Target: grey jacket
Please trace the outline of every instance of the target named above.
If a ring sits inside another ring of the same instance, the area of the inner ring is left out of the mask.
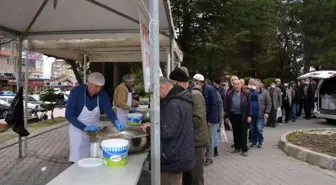
[[[277,109],[282,106],[282,96],[280,88],[276,87],[274,89],[273,96],[271,97],[272,103],[273,108],[276,109]],[[271,88],[270,86],[268,89],[269,94],[270,94]]]
[[[218,104],[218,107],[220,119],[223,120],[224,118],[224,114],[223,101],[221,96],[219,92],[217,90],[218,102],[217,100]]]
[[[259,117],[263,117],[265,113],[269,114],[271,110],[272,104],[270,96],[268,91],[261,89],[260,94],[258,96],[258,115]],[[251,92],[249,95],[249,99],[251,103],[250,106],[250,112],[252,115],[252,109]]]

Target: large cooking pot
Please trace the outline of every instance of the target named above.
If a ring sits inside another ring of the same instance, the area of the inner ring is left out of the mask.
[[[150,117],[151,119],[150,114],[150,110],[145,110],[147,111],[143,111],[139,112],[142,114],[142,122],[150,122]]]
[[[99,133],[95,134],[90,134],[90,140],[92,141],[97,140],[101,141],[103,140],[116,138],[127,139],[129,142],[129,153],[133,153],[142,151],[148,149],[150,145],[150,139],[147,133],[146,133],[142,130],[141,126],[129,125],[125,125],[125,127],[124,131],[120,132],[115,128],[115,126],[110,123],[108,124],[101,124],[101,126],[99,126],[101,130]]]

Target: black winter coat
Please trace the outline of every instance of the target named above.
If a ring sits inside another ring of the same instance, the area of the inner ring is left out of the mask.
[[[161,171],[166,172],[184,172],[189,170],[193,167],[195,162],[194,155],[194,136],[192,120],[192,95],[190,90],[186,89],[186,90],[179,86],[174,86],[168,94],[166,98],[161,100],[160,112],[161,134]]]

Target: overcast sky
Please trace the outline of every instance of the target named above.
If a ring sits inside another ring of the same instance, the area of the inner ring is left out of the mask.
[[[43,71],[44,73],[43,78],[50,78],[51,72],[51,65],[55,60],[55,58],[51,57],[43,56],[44,63],[43,64]]]

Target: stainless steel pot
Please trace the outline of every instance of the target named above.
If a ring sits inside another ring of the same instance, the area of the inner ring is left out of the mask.
[[[116,128],[112,124],[108,125],[100,126],[101,130],[102,131],[94,135],[90,134],[90,138],[98,138],[99,141],[116,138],[127,139],[129,142],[129,153],[134,153],[142,151],[148,149],[150,145],[150,139],[147,133],[144,132],[140,126],[126,125],[124,131],[120,132],[118,132]],[[90,141],[95,141],[95,139],[90,139]]]
[[[142,121],[145,122],[150,122],[150,117],[151,119],[150,114],[150,110],[146,110],[148,111],[139,112],[142,114]]]

